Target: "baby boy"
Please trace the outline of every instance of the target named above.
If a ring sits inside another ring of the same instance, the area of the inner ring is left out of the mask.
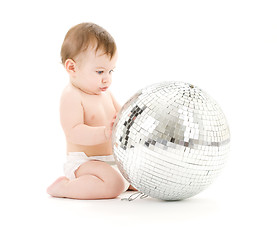
[[[48,194],[55,197],[62,197],[80,199],[99,199],[114,198],[128,189],[130,185],[121,174],[116,165],[112,153],[112,148],[111,137],[113,124],[117,113],[121,108],[109,90],[112,80],[112,73],[116,65],[117,57],[117,51],[115,42],[111,35],[103,28],[93,23],[81,23],[70,29],[66,35],[61,50],[61,58],[64,66],[69,75],[70,81],[62,93],[60,105],[60,114],[61,124],[64,131],[67,143],[67,160],[64,166],[65,176],[57,179],[47,190]]]

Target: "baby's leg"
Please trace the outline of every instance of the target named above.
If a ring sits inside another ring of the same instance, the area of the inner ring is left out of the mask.
[[[75,172],[76,179],[70,180],[66,178],[60,178],[49,187],[47,191],[49,194],[55,197],[62,197],[80,199],[97,199],[114,198],[123,192],[124,188],[124,183],[119,173],[106,163],[98,161],[90,161],[81,165]]]

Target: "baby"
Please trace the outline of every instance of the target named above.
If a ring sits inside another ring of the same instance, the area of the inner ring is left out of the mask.
[[[103,28],[93,23],[81,23],[70,29],[66,35],[61,50],[61,58],[64,66],[69,75],[70,81],[62,93],[60,104],[60,115],[61,123],[66,137],[67,145],[67,161],[64,166],[65,176],[57,179],[47,190],[48,194],[55,197],[62,197],[78,199],[101,199],[114,198],[129,188],[134,190],[121,174],[116,165],[112,153],[112,148],[111,137],[113,124],[117,113],[121,108],[109,90],[112,80],[112,73],[116,65],[117,57],[117,51],[115,42],[111,35]]]

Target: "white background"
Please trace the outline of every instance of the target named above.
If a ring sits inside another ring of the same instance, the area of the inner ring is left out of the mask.
[[[262,0],[161,1],[104,1],[70,1],[25,1],[1,2],[0,9],[0,74],[1,120],[0,129],[1,143],[0,200],[1,235],[6,239],[112,239],[151,239],[166,239],[178,236],[183,239],[249,239],[255,237],[259,239],[276,239],[276,190],[276,143],[277,135],[276,120],[277,8],[276,1]],[[87,201],[51,198],[46,193],[46,187],[62,174],[62,165],[65,159],[65,141],[59,121],[59,100],[61,92],[69,79],[60,62],[59,53],[64,36],[70,27],[84,21],[95,22],[108,30],[116,40],[119,52],[119,58],[111,89],[122,105],[138,90],[152,83],[163,81],[182,81],[194,84],[206,91],[219,103],[229,122],[231,133],[231,153],[226,167],[218,179],[207,190],[186,201],[165,202],[149,198],[132,202],[120,201],[121,197],[111,200]]]

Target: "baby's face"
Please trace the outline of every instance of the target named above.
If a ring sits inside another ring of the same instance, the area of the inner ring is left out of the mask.
[[[95,49],[89,48],[86,52],[82,53],[76,60],[75,76],[72,80],[73,85],[74,85],[83,91],[89,94],[94,94],[98,95],[107,90],[111,84],[112,80],[112,73],[115,67],[117,59],[117,53],[113,56],[112,60],[108,55],[102,53],[104,51],[98,50],[95,55]]]

